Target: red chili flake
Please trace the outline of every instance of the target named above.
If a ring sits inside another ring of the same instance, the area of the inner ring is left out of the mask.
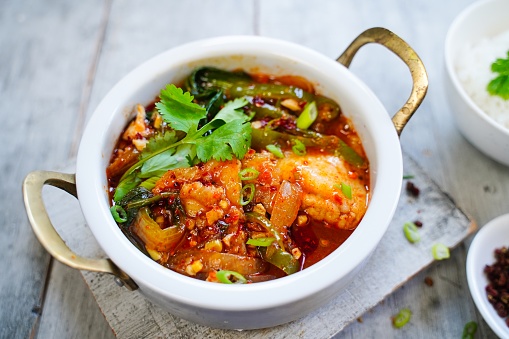
[[[420,193],[420,192],[419,188],[415,186],[413,182],[409,181],[408,181],[406,185],[406,191],[411,195],[415,197],[418,197]]]
[[[254,96],[256,97],[253,97],[252,102],[255,106],[260,107],[262,107],[265,103],[264,99],[258,96]]]
[[[433,286],[434,282],[432,278],[430,277],[425,277],[424,281],[426,285],[430,287]]]
[[[415,220],[414,223],[417,227],[422,227],[423,225],[423,223],[421,221],[417,220]]]

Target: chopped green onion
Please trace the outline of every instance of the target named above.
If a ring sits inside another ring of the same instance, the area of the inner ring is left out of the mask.
[[[401,328],[404,326],[410,321],[411,317],[412,314],[410,310],[406,308],[405,308],[401,310],[400,311],[397,315],[393,317],[392,322],[395,328]]]
[[[341,183],[341,189],[343,193],[348,199],[352,199],[352,195],[351,186],[348,185],[344,183]]]
[[[348,185],[344,183],[340,183],[342,184],[334,184],[333,187],[334,187],[341,190],[345,197],[349,199],[352,199],[352,195],[351,186]]]
[[[110,208],[110,210],[112,215],[115,221],[119,223],[123,223],[127,221],[127,214],[125,210],[120,206],[119,205],[115,205]]]
[[[405,175],[404,174],[403,179],[412,179],[416,176],[412,175]]]
[[[300,140],[296,139],[294,141],[295,144],[292,147],[292,151],[297,155],[302,156],[306,155],[306,146]]]
[[[477,323],[475,321],[471,321],[467,323],[466,323],[463,331],[462,338],[463,339],[473,339],[478,327]]]
[[[280,148],[278,146],[271,144],[270,144],[266,146],[266,149],[278,158],[284,158],[284,155]]]
[[[243,284],[247,283],[247,279],[242,275],[239,273],[234,271],[224,270],[220,270],[216,272],[216,276],[219,282],[226,284]]]
[[[262,238],[258,238],[254,239],[255,238],[250,238],[246,243],[249,245],[265,247],[270,246],[275,240],[275,238],[273,237],[266,237]]]
[[[432,254],[434,258],[434,259],[439,260],[448,259],[450,256],[450,252],[448,247],[441,243],[437,243],[433,245],[432,250]]]
[[[408,241],[412,243],[417,243],[420,239],[420,235],[418,231],[418,227],[412,222],[406,222],[403,227],[404,234]]]
[[[252,180],[256,179],[259,175],[259,171],[253,168],[245,168],[239,172],[239,178],[242,180]]]
[[[313,100],[313,102],[306,104],[303,111],[302,112],[297,119],[296,124],[297,128],[302,129],[304,130],[309,128],[317,118],[318,114],[316,104]]]
[[[243,206],[244,206],[248,204],[253,200],[255,193],[255,185],[253,184],[248,184],[242,187],[240,205]],[[247,200],[244,200],[244,196],[249,189],[249,195],[247,196]]]

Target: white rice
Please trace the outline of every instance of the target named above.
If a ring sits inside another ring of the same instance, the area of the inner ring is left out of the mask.
[[[488,93],[487,88],[488,83],[499,74],[491,72],[491,64],[498,58],[506,59],[509,48],[509,30],[496,36],[490,38],[486,38],[474,44],[465,45],[460,51],[456,66],[456,71],[459,79],[467,93],[471,98],[479,107],[483,111],[494,120],[505,128],[509,129],[509,100],[505,100],[498,96],[493,96]]]

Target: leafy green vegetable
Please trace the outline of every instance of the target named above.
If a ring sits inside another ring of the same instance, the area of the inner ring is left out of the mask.
[[[492,95],[498,96],[505,100],[509,100],[509,50],[507,53],[507,58],[505,59],[498,58],[491,66],[492,72],[500,74],[490,82],[487,87],[488,92]]]
[[[162,118],[173,130],[157,135],[150,139],[138,162],[125,172],[120,181],[114,196],[114,201],[119,201],[128,192],[139,185],[142,180],[160,176],[171,169],[191,166],[199,161],[206,162],[212,159],[221,160],[230,160],[234,156],[241,159],[249,149],[251,142],[251,125],[247,122],[249,118],[240,108],[248,103],[246,99],[241,98],[227,102],[214,118],[202,127],[198,127],[201,121],[206,118],[207,112],[204,108],[197,104],[193,103],[193,96],[172,84],[161,90],[160,99],[156,106]],[[186,135],[178,138],[181,131]]]

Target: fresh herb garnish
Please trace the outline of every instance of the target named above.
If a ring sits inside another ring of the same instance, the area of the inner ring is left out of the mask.
[[[491,71],[500,74],[490,82],[487,87],[488,92],[492,95],[498,96],[505,100],[509,100],[509,50],[507,53],[507,58],[505,59],[498,58],[491,66]]]
[[[235,156],[241,160],[251,145],[251,125],[247,123],[249,119],[240,108],[248,103],[247,99],[241,98],[230,101],[218,112],[216,116],[200,128],[198,127],[200,123],[207,115],[206,109],[193,102],[193,96],[172,84],[161,90],[160,101],[155,105],[163,120],[173,129],[162,134],[158,134],[149,140],[146,148],[142,153],[139,160],[124,173],[115,192],[114,200],[118,201],[130,190],[138,186],[143,181],[141,180],[160,176],[170,169],[189,167],[199,162],[206,162],[212,159],[221,161],[230,160]],[[179,137],[180,132],[186,133],[184,137]]]

